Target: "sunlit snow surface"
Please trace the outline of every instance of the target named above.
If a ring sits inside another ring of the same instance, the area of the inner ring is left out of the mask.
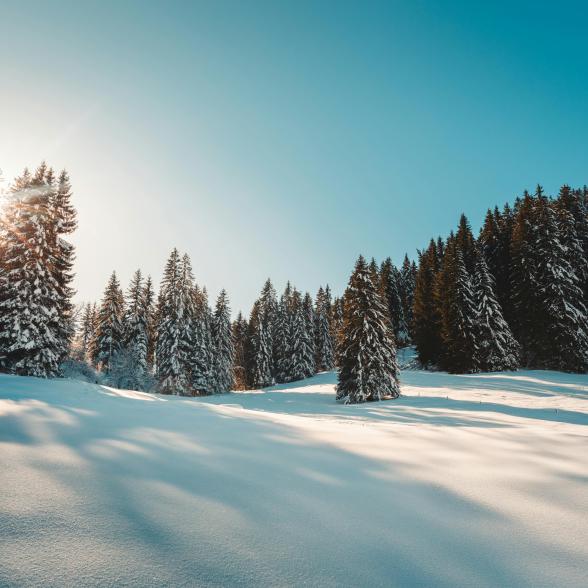
[[[0,586],[353,586],[584,587],[588,574],[588,377],[548,372],[461,376],[407,370],[402,376],[402,399],[359,406],[342,406],[334,403],[334,373],[324,373],[305,381],[270,389],[195,400],[116,390],[77,382],[0,376]]]

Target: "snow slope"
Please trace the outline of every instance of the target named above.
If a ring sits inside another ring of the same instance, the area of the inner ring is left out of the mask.
[[[325,373],[308,380],[262,392],[238,393],[200,400],[125,392],[77,382],[0,376],[0,586],[529,586],[585,587],[588,570],[588,377],[546,372],[461,376],[406,370],[400,400],[359,406],[341,406],[334,403],[334,373]]]

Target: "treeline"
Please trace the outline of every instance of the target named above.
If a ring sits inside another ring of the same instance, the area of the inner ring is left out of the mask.
[[[468,220],[462,214],[457,231],[445,239],[431,240],[428,248],[419,253],[413,312],[413,337],[421,364],[458,373],[509,370],[522,366],[530,368],[582,372],[588,371],[588,327],[586,305],[588,290],[588,192],[586,188],[576,190],[564,185],[556,198],[548,198],[539,185],[533,196],[527,192],[511,206],[488,211],[478,239],[474,238]]]
[[[314,299],[309,293],[303,294],[289,283],[279,298],[271,281],[267,280],[247,319],[240,312],[231,323],[228,297],[223,289],[212,309],[209,305],[206,289],[195,283],[189,256],[174,249],[166,263],[159,293],[156,298],[150,277],[145,280],[138,269],[124,294],[115,273],[111,276],[99,305],[89,304],[84,306],[77,335],[72,346],[72,357],[97,369],[109,383],[118,387],[188,395],[205,395],[237,389],[254,389],[303,379],[344,363],[345,304],[342,298],[333,298],[329,286],[320,287]],[[405,308],[410,309],[416,267],[406,259],[402,269],[398,271],[388,259],[383,263],[381,270],[372,262],[369,272],[389,338],[394,341],[393,323],[401,339],[407,341],[409,336],[405,318]]]

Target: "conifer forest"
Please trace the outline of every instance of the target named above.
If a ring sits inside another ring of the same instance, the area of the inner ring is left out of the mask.
[[[514,370],[520,367],[582,373],[588,372],[588,189],[562,186],[557,196],[546,195],[540,185],[501,207],[489,208],[478,236],[474,234],[464,214],[450,235],[436,237],[396,267],[390,257],[380,261],[358,256],[345,291],[333,293],[327,283],[315,293],[302,292],[289,282],[279,294],[269,277],[249,313],[233,316],[228,293],[223,290],[214,301],[209,300],[206,285],[197,283],[190,254],[173,248],[163,270],[159,288],[138,269],[125,289],[114,268],[100,300],[74,305],[72,282],[75,270],[75,250],[66,238],[76,229],[75,200],[67,171],[57,173],[43,162],[33,172],[26,170],[10,184],[4,199],[0,240],[0,366],[4,373],[49,378],[75,374],[119,388],[186,396],[204,396],[298,381],[337,368],[336,400],[347,404],[398,398],[399,394],[397,350],[414,345],[417,362],[422,368],[460,374]]]

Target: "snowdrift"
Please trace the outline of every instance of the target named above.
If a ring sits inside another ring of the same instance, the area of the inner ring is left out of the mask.
[[[397,401],[345,407],[334,403],[334,373],[324,373],[305,381],[271,389],[200,399],[179,398],[116,390],[79,382],[0,376],[0,586],[456,586],[585,587],[588,557],[588,490],[588,377],[545,372],[460,376],[412,371],[403,373],[402,397]]]

